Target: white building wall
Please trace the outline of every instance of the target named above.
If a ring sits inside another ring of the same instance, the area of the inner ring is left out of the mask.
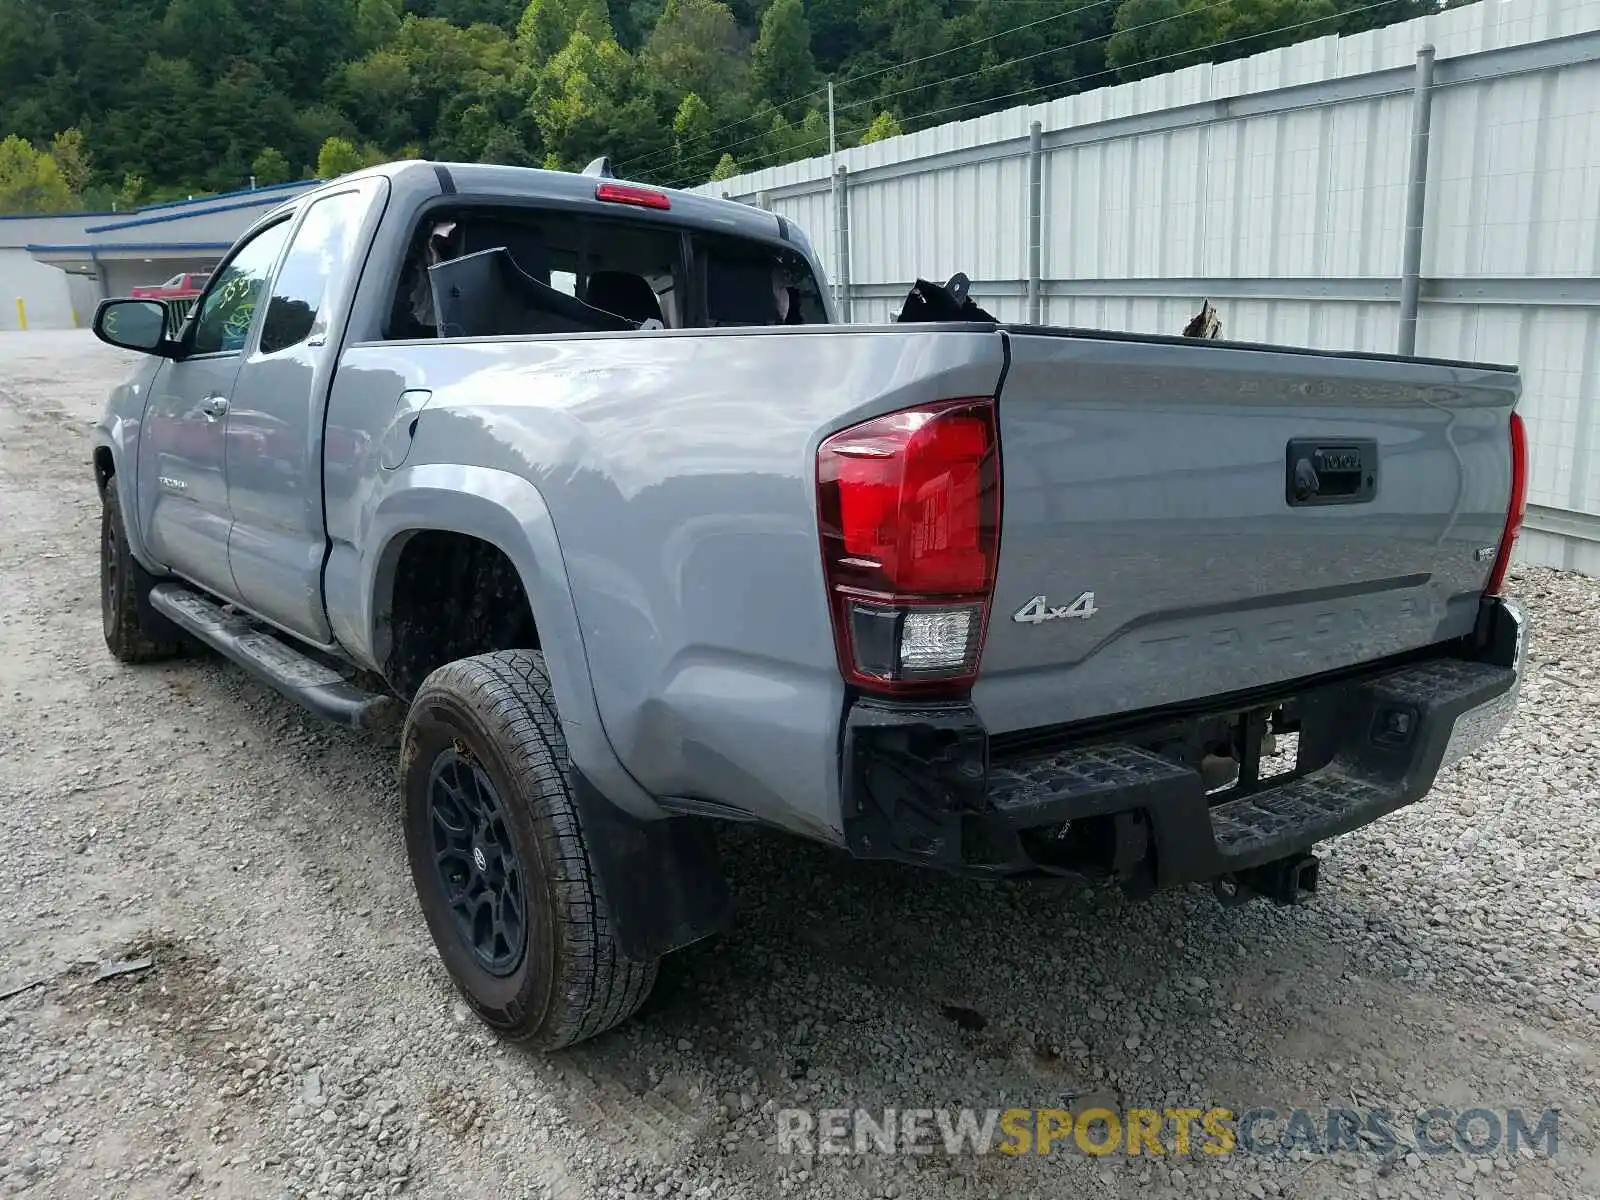
[[[22,327],[23,316],[17,303],[22,302],[29,328],[73,328],[74,297],[68,276],[62,270],[36,262],[24,249],[0,246],[0,330],[15,330]],[[89,313],[80,313],[81,321],[87,321]]]
[[[75,307],[80,323],[87,323],[93,307],[81,284],[75,288],[63,270],[35,261],[24,247],[30,244],[83,241],[85,224],[104,219],[96,215],[74,214],[59,216],[0,216],[0,330],[16,330],[22,326],[17,301],[23,302],[28,328],[72,328]]]

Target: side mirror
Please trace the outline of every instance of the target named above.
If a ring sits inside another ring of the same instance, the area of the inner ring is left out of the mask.
[[[179,349],[177,343],[168,337],[168,307],[162,302],[157,300],[121,298],[102,300],[96,310],[92,326],[94,334],[102,341],[113,346],[173,358]]]

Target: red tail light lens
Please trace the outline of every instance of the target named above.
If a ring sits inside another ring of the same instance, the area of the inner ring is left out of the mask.
[[[1499,595],[1502,591],[1516,541],[1525,516],[1527,500],[1528,463],[1525,427],[1521,415],[1513,411],[1510,418],[1511,467],[1511,485],[1508,511],[1492,569],[1484,591],[1486,595]]]
[[[997,565],[1000,506],[999,465],[994,402],[988,398],[955,400],[888,414],[832,435],[818,449],[818,495],[822,551],[841,671],[848,682],[882,692],[927,692],[968,685],[976,675]]]
[[[661,210],[669,210],[671,206],[670,199],[665,193],[652,189],[619,183],[601,183],[596,187],[595,198],[600,201],[616,203]]]

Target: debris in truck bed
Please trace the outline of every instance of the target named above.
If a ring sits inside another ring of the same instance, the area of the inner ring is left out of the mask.
[[[995,323],[998,319],[972,301],[969,294],[970,281],[966,275],[957,272],[944,286],[919,278],[910,289],[896,323],[959,322]]]
[[[1220,316],[1208,299],[1202,301],[1201,309],[1184,328],[1183,336],[1188,338],[1219,340],[1222,328]]]

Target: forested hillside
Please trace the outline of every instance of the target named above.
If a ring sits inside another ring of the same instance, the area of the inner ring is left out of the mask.
[[[604,152],[629,176],[670,184],[691,184],[826,151],[825,81],[836,80],[839,138],[843,146],[1205,61],[1240,56],[1311,37],[1352,32],[1415,16],[1431,7],[1431,0],[728,0],[252,0],[0,0],[0,211],[125,207],[175,196],[338,173],[365,163],[404,155],[575,167]]]

